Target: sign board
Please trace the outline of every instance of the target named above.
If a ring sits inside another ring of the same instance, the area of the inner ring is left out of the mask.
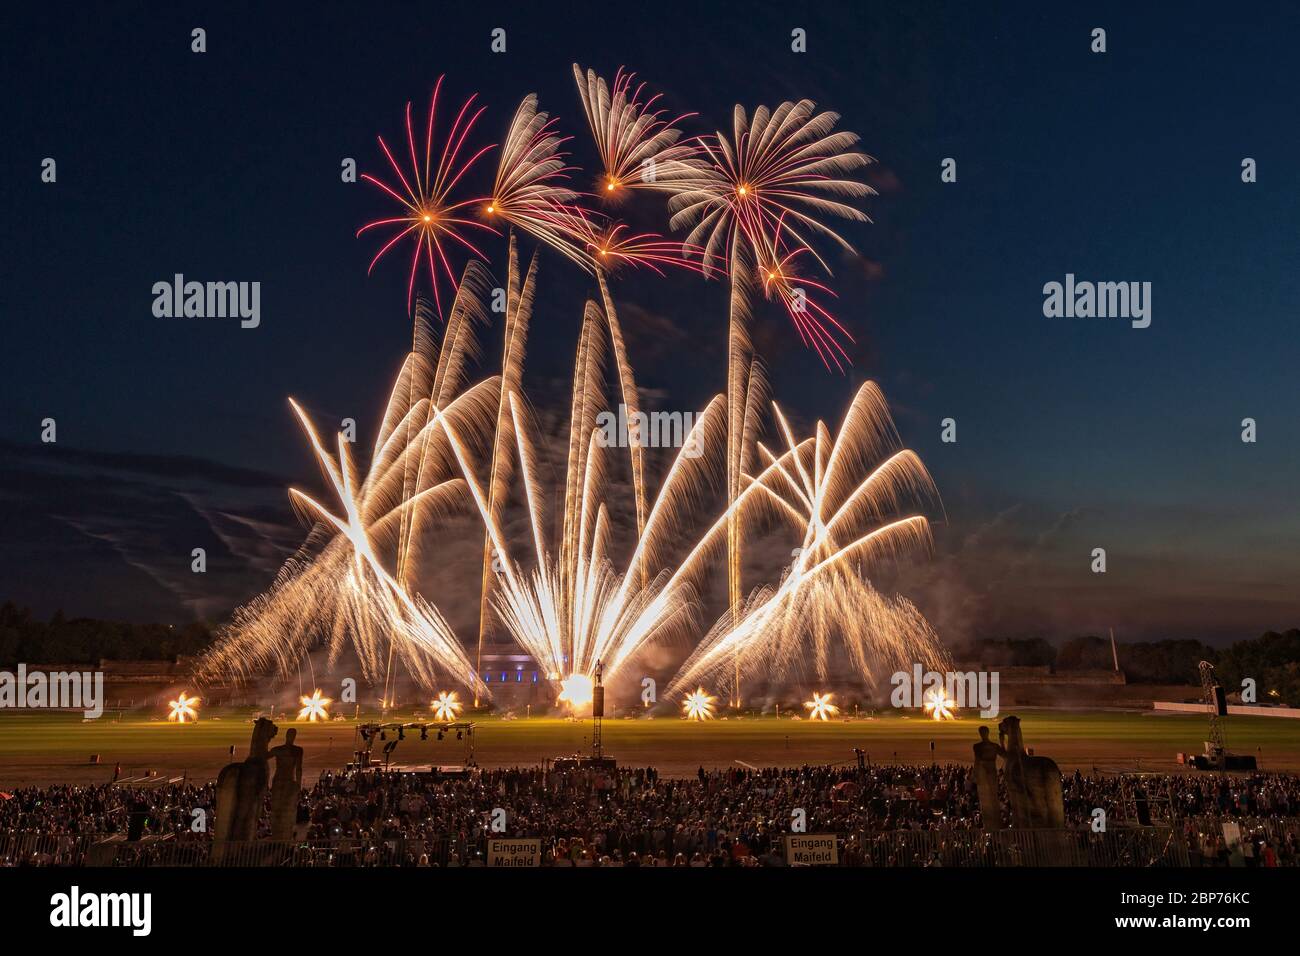
[[[541,865],[541,839],[488,839],[487,863],[488,867],[537,867]]]
[[[833,834],[788,834],[784,836],[786,861],[790,865],[839,865],[838,855],[837,837]]]

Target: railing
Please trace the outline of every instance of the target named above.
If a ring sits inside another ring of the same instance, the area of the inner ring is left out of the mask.
[[[1151,827],[1147,828],[1114,828],[1101,834],[1074,830],[1003,830],[991,832],[972,830],[926,830],[857,833],[840,843],[842,864],[879,867],[996,867],[1034,866],[1103,867],[1188,867],[1187,848],[1179,833],[1171,828]]]
[[[68,835],[23,832],[0,834],[0,866],[179,867],[323,867],[330,868],[476,865],[486,851],[486,839],[462,840],[454,838],[365,840],[350,838],[326,840],[228,842],[222,846],[199,837],[152,837],[130,842],[122,834]],[[838,837],[840,866],[876,867],[1188,867],[1200,854],[1190,856],[1183,827],[1113,827],[1104,833],[1070,830],[969,830],[861,831]],[[1266,819],[1226,818],[1240,824],[1244,837],[1262,836],[1276,847],[1289,839],[1292,846],[1300,845],[1300,818]],[[1219,819],[1196,819],[1190,829],[1195,833],[1222,833]],[[1283,865],[1300,864],[1300,855],[1292,854],[1280,858]]]

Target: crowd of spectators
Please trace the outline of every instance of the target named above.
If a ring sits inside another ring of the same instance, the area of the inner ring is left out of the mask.
[[[687,779],[667,779],[648,768],[558,773],[536,768],[473,770],[463,775],[370,772],[325,774],[301,794],[298,837],[305,845],[341,847],[356,864],[481,865],[490,837],[537,838],[552,865],[663,866],[782,865],[785,836],[796,822],[804,832],[839,835],[842,863],[887,865],[905,863],[890,847],[920,847],[943,863],[935,846],[969,846],[982,827],[973,773],[968,766],[935,764],[704,770]],[[1300,776],[1278,774],[1074,774],[1062,779],[1067,826],[1081,834],[1094,833],[1100,808],[1110,831],[1160,824],[1180,831],[1195,865],[1229,864],[1233,852],[1221,824],[1238,820],[1244,839],[1238,849],[1248,865],[1300,865]],[[216,786],[172,783],[150,787],[109,785],[33,787],[0,792],[0,862],[19,862],[3,850],[19,834],[41,833],[48,838],[90,835],[134,842],[152,838],[199,844],[211,840]],[[920,831],[945,835],[944,840],[905,838]],[[1004,826],[1011,819],[1004,801]]]

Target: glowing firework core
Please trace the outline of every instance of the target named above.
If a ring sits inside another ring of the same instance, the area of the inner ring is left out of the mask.
[[[182,691],[176,700],[169,701],[170,711],[167,720],[182,723],[197,719],[197,711],[196,706],[200,700],[199,696],[189,697]]]
[[[578,710],[591,704],[594,694],[594,684],[591,677],[584,674],[571,674],[562,680],[559,701],[568,703],[573,709]]]
[[[955,701],[948,697],[943,688],[935,687],[926,692],[924,710],[928,713],[937,721],[954,719]]]
[[[315,689],[312,695],[300,697],[301,709],[298,714],[297,720],[306,720],[310,722],[315,722],[319,720],[329,720],[328,707],[332,699],[323,697],[321,689]]]
[[[810,710],[810,718],[816,720],[827,721],[839,712],[839,708],[831,703],[832,693],[820,694],[814,691],[812,700],[805,702],[804,706]]]
[[[436,700],[431,705],[436,719],[442,721],[454,721],[463,705],[458,698],[458,693],[454,692],[441,692]]]
[[[685,717],[690,720],[699,721],[713,718],[714,703],[716,698],[710,695],[702,688],[698,687],[696,691],[686,696],[683,707]]]

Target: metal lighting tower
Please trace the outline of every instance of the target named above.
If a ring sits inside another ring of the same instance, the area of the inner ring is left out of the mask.
[[[602,661],[597,661],[594,674],[594,680],[592,704],[593,711],[592,752],[592,757],[598,761],[602,756],[602,722],[604,706],[604,690],[602,682],[603,666]]]
[[[1222,687],[1217,683],[1213,666],[1210,662],[1202,660],[1199,665],[1199,669],[1203,693],[1209,717],[1209,742],[1217,755],[1226,754],[1226,745],[1220,718],[1226,711]]]

